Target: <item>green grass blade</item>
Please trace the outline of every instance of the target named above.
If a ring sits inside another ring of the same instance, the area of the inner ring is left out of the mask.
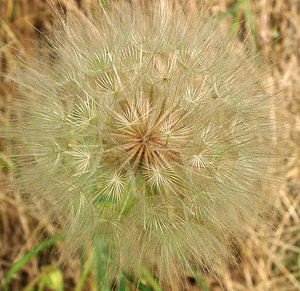
[[[236,15],[239,9],[241,4],[242,4],[242,0],[238,0],[240,1],[235,1],[233,5],[224,12],[219,14],[217,17],[219,20],[222,20],[226,18],[231,15]]]
[[[198,273],[193,267],[189,266],[190,270],[192,273],[197,282],[201,287],[204,291],[209,291],[209,289],[205,282]]]
[[[118,288],[117,291],[128,291],[130,290],[126,284],[126,279],[123,277],[122,276],[119,280],[118,284]]]
[[[107,4],[107,0],[98,0],[99,3],[101,7],[106,8],[108,3]]]
[[[93,264],[94,256],[93,252],[92,251],[88,259],[84,265],[81,273],[79,281],[75,289],[75,291],[81,291],[83,289],[85,281],[86,281],[89,273]]]
[[[19,260],[14,263],[10,269],[6,274],[4,278],[4,282],[3,287],[5,291],[9,291],[8,287],[13,276],[27,263],[37,254],[41,251],[47,248],[52,245],[57,241],[61,239],[64,236],[61,234],[54,236],[47,239],[42,242],[38,245],[34,247],[22,257]]]
[[[250,31],[255,42],[256,48],[257,49],[259,49],[259,45],[257,39],[257,35],[255,29],[254,21],[253,20],[251,11],[250,4],[248,0],[244,0],[243,5],[245,13],[246,20],[248,24]]]
[[[152,291],[152,289],[143,284],[140,280],[141,279],[139,279],[133,275],[124,271],[123,272],[124,276],[126,277],[128,281],[129,281],[133,284],[134,284],[136,288],[142,291]]]
[[[159,286],[159,285],[156,280],[152,275],[149,270],[142,266],[141,269],[142,274],[146,281],[150,284],[154,291],[162,291],[160,287]]]
[[[98,242],[96,238],[94,242],[95,243],[94,248],[94,253],[96,273],[97,289],[98,291],[109,290],[110,290],[110,285],[108,273],[109,271],[110,261],[110,257],[108,251],[105,246],[105,244],[99,240]]]
[[[18,1],[19,0],[13,0],[13,5],[9,15],[8,20],[10,22],[12,22],[13,18],[15,14]]]

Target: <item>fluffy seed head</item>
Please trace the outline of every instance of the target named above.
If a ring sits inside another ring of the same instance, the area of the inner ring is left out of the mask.
[[[128,268],[143,264],[156,269],[161,278],[189,262],[211,266],[216,259],[228,256],[230,241],[244,237],[246,225],[256,223],[265,209],[273,182],[271,172],[274,130],[271,118],[272,101],[263,88],[262,71],[257,65],[258,59],[225,36],[220,24],[202,15],[185,14],[179,9],[175,9],[166,1],[158,1],[156,5],[130,4],[117,4],[107,9],[95,9],[90,19],[77,13],[69,13],[54,36],[50,38],[50,45],[39,50],[40,58],[28,58],[19,69],[15,79],[23,96],[14,133],[20,147],[16,147],[21,168],[20,181],[22,191],[30,193],[39,206],[62,221],[67,233],[68,248],[73,251],[91,241],[98,250],[113,258],[113,270]]]

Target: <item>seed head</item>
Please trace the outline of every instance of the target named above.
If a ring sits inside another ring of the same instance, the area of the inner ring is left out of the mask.
[[[59,218],[67,232],[68,250],[74,251],[92,241],[95,247],[110,258],[111,268],[115,270],[129,269],[135,271],[137,266],[144,265],[151,269],[155,268],[161,278],[192,262],[211,267],[217,259],[229,256],[231,241],[244,237],[246,226],[257,222],[266,209],[270,196],[270,188],[274,182],[271,171],[274,142],[274,125],[271,117],[272,99],[266,93],[263,86],[263,73],[257,58],[224,35],[224,31],[216,21],[198,14],[185,14],[166,1],[159,1],[155,4],[144,5],[142,1],[137,4],[116,4],[106,9],[95,9],[91,18],[69,12],[66,19],[62,19],[60,29],[49,39],[50,45],[39,49],[40,58],[28,58],[19,68],[15,78],[23,97],[19,107],[21,114],[17,119],[17,127],[14,131],[19,146],[21,173],[19,180],[23,191],[31,193],[34,201],[48,213]]]

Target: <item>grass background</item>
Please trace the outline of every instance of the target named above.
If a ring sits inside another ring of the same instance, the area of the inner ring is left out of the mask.
[[[272,65],[270,76],[273,92],[282,92],[280,114],[286,120],[285,137],[285,146],[289,157],[282,160],[282,166],[278,171],[285,181],[279,191],[275,203],[279,210],[270,217],[271,229],[262,227],[255,230],[249,229],[249,237],[235,249],[239,258],[236,265],[220,265],[217,276],[201,274],[209,290],[216,290],[279,291],[300,290],[300,136],[300,4],[298,0],[206,0],[211,13],[229,26],[236,37],[246,39],[256,45],[266,61],[270,61]],[[59,263],[61,243],[55,238],[45,241],[37,247],[36,244],[60,232],[59,227],[51,222],[41,219],[42,214],[25,203],[20,195],[14,191],[4,192],[5,183],[11,180],[14,162],[10,157],[10,147],[9,142],[1,138],[1,132],[12,125],[9,122],[13,113],[15,89],[5,78],[5,74],[12,72],[18,51],[30,51],[32,40],[41,41],[43,33],[48,33],[55,22],[55,15],[53,7],[61,7],[73,10],[79,9],[88,14],[97,0],[0,0],[0,287],[4,282],[5,275],[9,280],[8,291],[28,290],[96,290],[96,276],[92,270],[90,260],[85,263],[75,258],[65,265]],[[178,290],[203,290],[191,274],[185,274],[178,282]],[[181,0],[189,9],[195,9],[194,0]],[[129,280],[124,277],[124,287],[121,283],[118,290],[126,290]],[[151,286],[151,277],[145,273],[144,284]],[[180,280],[184,282],[185,287],[180,287]],[[155,290],[155,281],[151,288]],[[19,261],[19,265],[13,264]]]

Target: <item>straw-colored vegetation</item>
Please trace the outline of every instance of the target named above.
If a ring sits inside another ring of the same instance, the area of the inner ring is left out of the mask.
[[[269,217],[270,228],[259,227],[255,230],[249,229],[249,236],[244,242],[236,246],[237,261],[235,265],[220,266],[220,271],[217,276],[201,274],[210,290],[279,290],[300,290],[300,161],[300,57],[299,53],[300,41],[300,8],[298,0],[213,0],[207,1],[207,7],[213,15],[229,25],[236,36],[255,45],[267,61],[271,59],[272,69],[270,75],[271,93],[281,92],[281,106],[279,114],[284,117],[286,124],[284,137],[285,155],[278,171],[284,182],[276,194],[277,199],[273,203],[280,209]],[[59,238],[54,235],[60,232],[58,225],[43,218],[43,212],[26,204],[26,198],[13,189],[7,190],[7,182],[11,180],[12,173],[15,163],[11,157],[13,148],[10,140],[2,139],[0,135],[0,285],[10,282],[6,290],[34,290],[35,286],[43,290],[96,290],[96,275],[92,270],[90,259],[86,263],[76,258],[63,265],[59,263],[61,248]],[[13,125],[9,122],[15,114],[14,103],[17,91],[7,80],[5,74],[13,72],[17,53],[30,51],[33,42],[44,42],[43,34],[48,33],[56,20],[55,9],[63,9],[80,10],[89,15],[93,5],[97,4],[97,0],[52,0],[48,2],[43,0],[0,0],[0,134]],[[185,290],[201,290],[191,273],[181,278],[185,286]],[[157,288],[154,280],[145,270],[143,284]],[[194,0],[182,1],[187,9],[196,10]],[[49,237],[53,239],[44,240]]]

